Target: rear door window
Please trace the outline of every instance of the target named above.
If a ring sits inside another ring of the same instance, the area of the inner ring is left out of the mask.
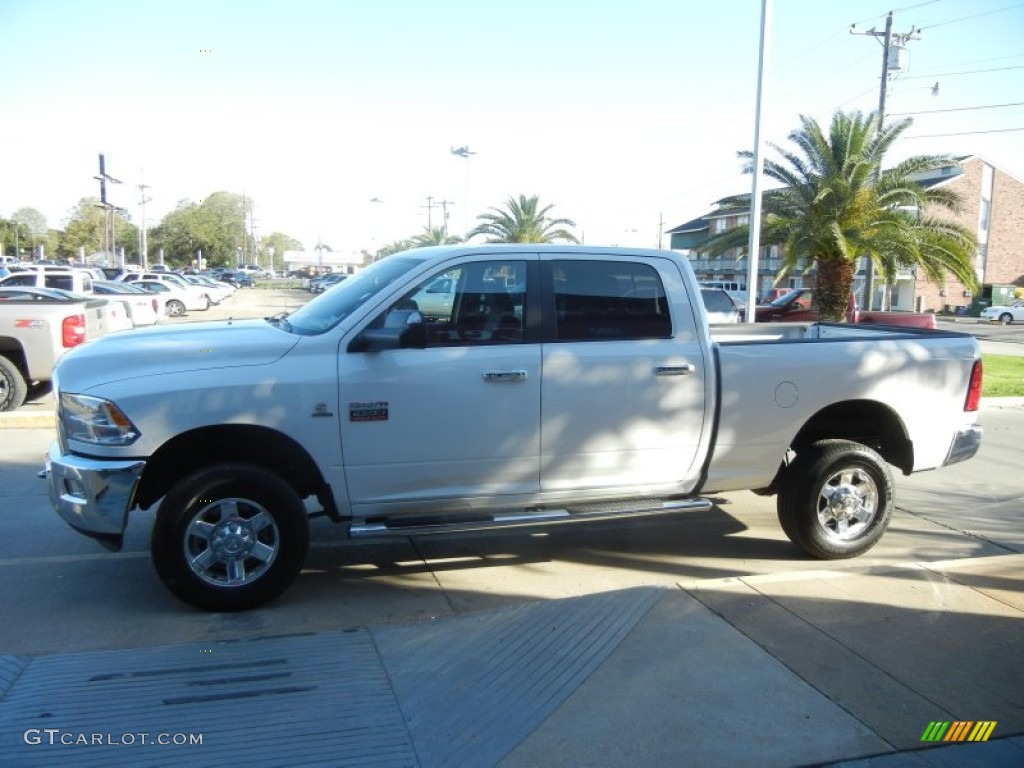
[[[556,339],[562,341],[589,341],[664,338],[671,338],[672,326],[665,291],[657,271],[651,265],[634,262],[585,261],[551,261],[550,277],[555,313],[554,331]]]

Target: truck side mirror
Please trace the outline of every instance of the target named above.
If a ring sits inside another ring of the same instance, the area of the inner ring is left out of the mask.
[[[395,309],[386,313],[382,326],[365,328],[348,346],[348,352],[377,352],[386,350],[414,348],[422,349],[426,347],[427,337],[425,321],[421,313],[414,309]]]

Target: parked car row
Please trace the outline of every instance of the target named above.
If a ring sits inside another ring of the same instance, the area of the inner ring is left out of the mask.
[[[213,272],[195,275],[180,275],[161,268],[152,271],[124,268],[105,269],[54,265],[18,265],[11,266],[11,274],[0,278],[0,288],[31,288],[61,290],[80,296],[102,295],[112,305],[110,326],[112,330],[156,323],[165,316],[176,317],[191,311],[203,311],[223,301],[234,293],[236,287],[226,280],[217,280]],[[247,273],[241,273],[245,282],[251,286],[251,279]]]

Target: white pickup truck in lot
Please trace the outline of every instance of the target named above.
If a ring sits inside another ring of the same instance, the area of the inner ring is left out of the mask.
[[[176,596],[206,610],[236,610],[260,605],[281,593],[301,571],[308,547],[308,516],[324,513],[355,537],[407,535],[707,510],[711,493],[743,489],[777,494],[781,528],[798,547],[819,558],[851,557],[868,550],[884,533],[894,506],[890,465],[904,473],[933,469],[973,457],[982,437],[976,419],[982,364],[973,336],[943,331],[821,323],[738,325],[711,331],[689,261],[675,253],[634,249],[522,244],[423,248],[382,259],[286,317],[159,327],[108,337],[65,356],[57,369],[58,436],[45,461],[52,504],[72,528],[120,549],[130,510],[158,505],[150,546],[157,573]],[[425,318],[418,305],[442,275],[455,286],[451,310]]]

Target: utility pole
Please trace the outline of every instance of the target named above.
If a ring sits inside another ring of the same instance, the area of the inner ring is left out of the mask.
[[[444,199],[438,204],[442,207],[443,217],[443,223],[442,225],[445,236],[447,236],[448,230],[448,219],[449,215],[447,210],[447,206],[454,205],[454,202]]]
[[[855,25],[851,26],[850,33],[878,38],[882,38],[883,52],[878,112],[878,131],[882,131],[884,124],[888,82],[890,70],[899,70],[902,66],[898,55],[904,48],[907,41],[920,39],[918,34],[919,30],[913,27],[909,32],[902,34],[892,32],[893,12],[887,13],[884,31],[877,31],[873,26],[869,31],[861,32],[855,30]],[[868,256],[865,267],[865,310],[872,311],[874,288],[874,270],[873,261]],[[881,172],[880,166],[876,168],[874,181],[877,185]],[[884,299],[881,309],[885,310]]]
[[[431,196],[426,196],[427,205],[420,207],[427,209],[428,217],[428,230],[432,228],[432,209],[436,207],[440,207],[440,204],[433,202],[434,198]]]
[[[660,211],[659,216],[658,235],[657,246],[659,250],[662,249],[662,239],[664,223],[663,215]]]

